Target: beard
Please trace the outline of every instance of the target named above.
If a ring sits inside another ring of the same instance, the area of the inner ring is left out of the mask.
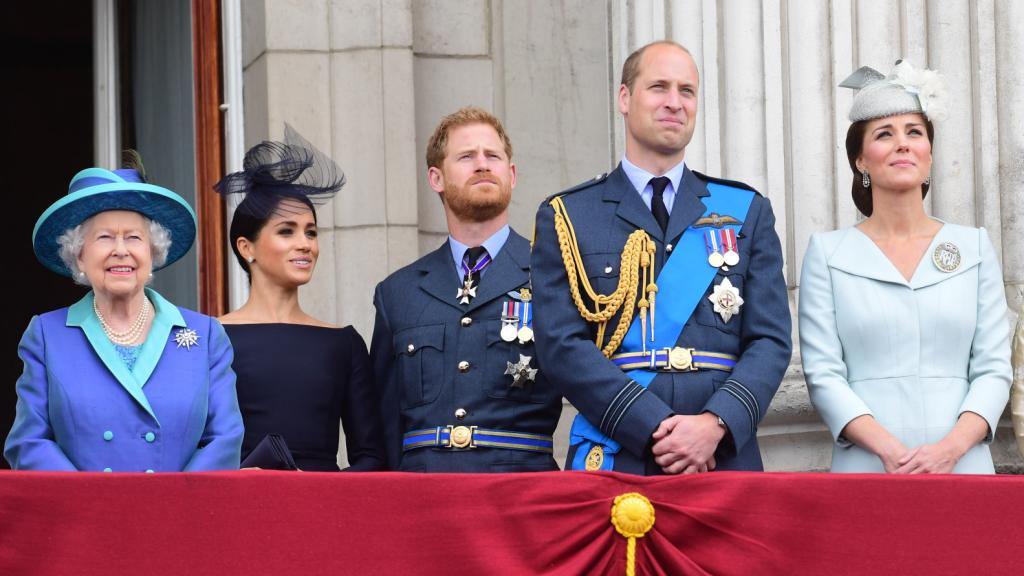
[[[478,223],[490,221],[505,212],[510,204],[511,196],[511,188],[509,183],[492,174],[482,176],[474,176],[461,186],[454,184],[446,184],[443,199],[445,203],[454,215],[461,221]],[[474,184],[486,179],[498,179],[498,185],[487,184],[473,191]]]

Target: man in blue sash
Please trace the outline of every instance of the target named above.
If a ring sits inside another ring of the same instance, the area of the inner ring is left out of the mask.
[[[442,119],[427,144],[428,183],[441,199],[450,233],[447,241],[436,250],[389,276],[378,285],[374,298],[376,318],[370,353],[382,404],[388,462],[390,469],[426,472],[508,472],[557,470],[551,439],[561,411],[561,398],[538,366],[532,333],[533,304],[529,288],[530,243],[508,226],[508,208],[516,176],[511,143],[499,120],[481,108],[465,107]]]
[[[617,101],[626,126],[626,155],[616,170],[547,199],[538,211],[532,265],[537,346],[543,372],[581,412],[572,427],[567,469],[613,470],[645,475],[701,472],[711,470],[762,470],[756,429],[783,377],[791,356],[791,326],[780,246],[769,201],[745,184],[712,178],[689,170],[683,158],[697,119],[698,68],[686,48],[668,41],[652,43],[634,52],[625,62]]]

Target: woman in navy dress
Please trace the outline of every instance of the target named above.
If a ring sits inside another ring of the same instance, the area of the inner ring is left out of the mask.
[[[315,205],[328,201],[346,181],[338,166],[287,126],[285,142],[264,142],[247,151],[243,171],[226,176],[215,188],[220,194],[245,194],[233,217],[229,235],[233,252],[250,279],[250,296],[241,308],[220,318],[234,346],[238,396],[245,427],[242,455],[243,460],[268,433],[282,435],[300,471],[338,471],[339,420],[344,427],[349,470],[376,470],[384,468],[381,431],[366,343],[352,326],[338,327],[310,316],[301,307],[297,289],[311,280],[319,253]]]

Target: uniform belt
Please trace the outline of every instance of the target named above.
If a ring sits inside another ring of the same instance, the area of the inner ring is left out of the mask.
[[[430,447],[443,448],[458,450],[480,448],[498,448],[547,453],[553,453],[553,436],[502,430],[480,428],[476,426],[448,426],[410,431],[403,435],[403,447],[404,451]]]
[[[644,352],[632,352],[615,354],[610,358],[621,370],[646,369],[653,371],[682,372],[711,369],[726,371],[732,371],[738,359],[735,355],[715,352],[696,350],[692,348],[675,347],[651,350]]]

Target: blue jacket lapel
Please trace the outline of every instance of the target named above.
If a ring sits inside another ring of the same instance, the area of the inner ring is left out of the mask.
[[[609,175],[605,186],[603,200],[618,203],[616,215],[620,218],[628,222],[633,226],[646,231],[651,237],[664,242],[664,234],[654,217],[651,211],[643,201],[640,195],[626,176],[620,165]]]
[[[69,308],[66,325],[80,327],[83,331],[92,348],[110,372],[120,384],[155,421],[157,419],[150,404],[135,376],[127,367],[118,355],[113,345],[106,336],[93,311],[94,294],[90,291],[80,300]]]
[[[155,291],[147,288],[145,293],[154,306],[155,316],[148,335],[134,366],[132,373],[137,383],[144,387],[155,369],[163,354],[170,338],[170,332],[175,327],[185,327],[186,324],[178,308],[165,299]],[[204,350],[206,343],[200,342]]]
[[[906,285],[906,281],[898,271],[869,237],[855,228],[850,228],[840,241],[828,261],[829,266],[838,270],[851,274],[884,282]]]
[[[929,246],[911,280],[911,287],[916,290],[938,283],[963,273],[981,263],[981,247],[979,243],[979,236],[976,229],[967,229],[948,225],[944,225],[935,236]],[[934,253],[939,244],[946,242],[952,242],[957,248],[961,257],[959,266],[951,272],[946,272],[938,268],[934,261]],[[970,230],[967,234],[961,232],[965,230]]]
[[[473,310],[512,290],[524,285],[529,281],[529,260],[530,249],[529,242],[519,235],[513,230],[497,256],[488,267],[481,280],[477,295],[466,308],[467,312]]]
[[[947,225],[938,232],[921,259],[909,283],[906,280],[876,244],[866,235],[854,227],[850,228],[837,245],[828,262],[830,267],[855,275],[884,282],[904,285],[917,290],[956,276],[979,264],[980,258],[977,241],[956,233],[955,229]],[[938,243],[951,241],[960,248],[961,260],[960,266],[954,272],[943,272],[933,264],[933,253]]]
[[[684,231],[706,212],[706,208],[700,199],[709,195],[705,183],[698,178],[688,169],[684,169],[679,188],[676,192],[675,198],[665,237],[667,242],[675,241]]]
[[[418,267],[423,275],[420,285],[421,289],[441,302],[460,310],[465,309],[458,304],[457,294],[461,283],[460,274],[455,270],[451,255],[451,248],[447,240],[439,248],[419,261]]]

